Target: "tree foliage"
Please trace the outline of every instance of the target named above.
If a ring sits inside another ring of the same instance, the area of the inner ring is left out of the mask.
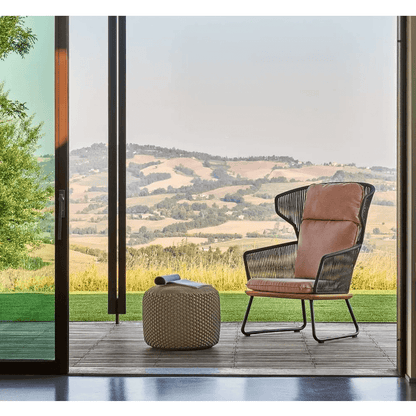
[[[37,39],[30,28],[24,28],[24,18],[20,16],[0,16],[0,60],[4,60],[10,53],[18,53],[23,59]],[[18,117],[22,118],[27,116],[26,112],[27,108],[25,103],[20,103],[17,101],[12,101],[8,99],[7,94],[0,94],[0,108],[2,117],[13,118]],[[0,118],[0,123],[5,121]]]
[[[37,245],[41,239],[38,222],[45,215],[42,211],[54,192],[53,187],[44,185],[47,180],[33,152],[38,148],[37,143],[41,135],[41,124],[32,127],[33,116],[22,119],[0,124],[0,269],[11,267],[19,267],[28,250],[26,245]],[[2,91],[0,85],[0,96]]]
[[[27,54],[38,38],[32,33],[32,29],[28,27],[24,28],[24,17],[20,16],[0,16],[0,59],[4,60],[10,53],[17,53],[22,57]]]
[[[33,116],[27,117],[25,104],[9,100],[2,83],[0,83],[0,270],[10,267],[17,268],[23,266],[27,260],[28,251],[31,246],[37,246],[41,241],[41,229],[39,222],[46,214],[45,207],[53,194],[54,190],[34,154],[39,147],[37,143],[42,136],[41,132],[42,124],[33,126]],[[23,28],[23,18],[16,16],[0,16],[0,59],[5,59],[10,53],[17,53],[22,57],[29,52],[36,39],[29,28]]]

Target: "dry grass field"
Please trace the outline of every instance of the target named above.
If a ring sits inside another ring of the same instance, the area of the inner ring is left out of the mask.
[[[84,218],[88,219],[90,216],[105,215],[103,214],[99,214],[104,208],[104,206],[90,211],[86,214],[82,214],[81,211],[88,207],[89,205],[93,203],[94,202],[90,202],[86,203],[71,203],[70,206],[70,214],[71,216],[75,214],[82,217],[73,217],[76,218]]]
[[[384,206],[372,204],[369,211],[366,228],[366,232],[372,232],[374,228],[380,228],[381,233],[392,234],[391,228],[396,228],[396,206]]]
[[[231,194],[235,193],[240,189],[245,189],[250,188],[250,185],[238,185],[234,186],[227,186],[223,187],[213,190],[205,192],[203,193],[206,195],[214,195],[214,197],[218,198],[222,198],[227,194]]]
[[[187,221],[172,219],[174,218],[166,218],[162,220],[156,221],[141,219],[131,219],[127,218],[127,226],[132,227],[132,232],[136,232],[143,226],[152,231],[157,230],[161,230],[165,227],[172,224],[179,223],[187,222]]]
[[[211,169],[203,166],[203,162],[197,159],[184,157],[185,158],[176,158],[168,159],[162,163],[163,165],[172,168],[172,169],[178,166],[182,165],[188,168],[193,170],[197,176],[198,176],[202,179],[209,180],[213,179],[211,175],[212,171]]]
[[[312,182],[302,181],[301,182],[285,183],[271,183],[263,184],[258,192],[259,193],[266,193],[275,196],[281,193],[288,191],[292,189],[298,188],[312,184],[310,183]]]
[[[379,191],[375,193],[373,200],[373,202],[384,201],[390,201],[396,204],[397,196],[397,192],[395,191],[385,191],[383,192]]]
[[[86,176],[76,182],[71,183],[71,187],[82,187],[101,186],[107,186],[108,182],[108,176],[107,172],[98,172],[91,175]],[[75,191],[76,193],[75,188],[74,188],[74,193]]]
[[[138,258],[134,268],[127,270],[127,291],[143,291],[151,287],[156,276],[178,272],[182,278],[203,282],[214,285],[219,291],[241,291],[245,290],[246,277],[242,263],[237,267],[230,263],[226,256],[221,260],[203,266],[200,257],[189,263],[173,257],[168,264],[159,264],[158,259],[154,259],[149,263],[147,258]],[[352,281],[352,290],[396,290],[396,260],[394,255],[383,252],[377,253],[361,253],[357,262]],[[95,257],[71,251],[70,256],[70,292],[101,291],[107,291],[107,263],[97,263]],[[54,264],[35,271],[7,270],[0,273],[0,283],[2,291],[33,292],[54,292]],[[37,254],[45,259],[50,257],[50,250],[54,250],[53,246],[47,247],[43,246]],[[264,240],[261,245],[270,245],[278,242],[273,240],[268,241]]]
[[[335,172],[341,169],[340,167],[330,166],[308,166],[300,169],[296,168],[288,169],[276,169],[271,173],[269,178],[276,178],[282,176],[289,180],[294,179],[298,181],[302,181],[311,180],[323,176],[331,176],[335,174]]]
[[[138,197],[127,198],[126,202],[126,206],[128,207],[138,205],[144,205],[150,207],[164,200],[167,196],[166,194],[161,194],[157,195],[150,195],[146,196]]]
[[[208,240],[206,238],[194,237],[166,237],[164,238],[159,238],[156,240],[146,244],[135,245],[131,247],[134,248],[139,248],[157,244],[162,246],[163,247],[177,246],[183,244],[191,243],[199,245],[205,244]]]
[[[244,220],[240,221],[229,221],[223,224],[213,227],[208,227],[202,228],[197,230],[197,232],[213,234],[222,233],[236,233],[245,235],[248,232],[257,232],[261,233],[267,229],[274,229],[276,222],[274,221],[247,221]]]
[[[238,239],[231,241],[218,242],[204,245],[206,246],[203,247],[207,248],[211,247],[213,249],[219,248],[223,253],[227,250],[230,245],[238,246],[242,252],[253,249],[275,245],[283,243],[290,241],[295,240],[295,238],[291,239],[273,238],[241,238],[243,239]]]
[[[233,173],[236,177],[239,173],[239,175],[244,178],[253,179],[263,178],[272,173],[273,167],[278,166],[284,166],[287,164],[270,161],[231,161],[227,163],[230,167],[230,173]]]
[[[107,251],[108,247],[108,237],[103,235],[104,236],[88,235],[75,235],[71,234],[69,240],[71,245],[72,244],[87,247],[94,248],[98,248],[98,249]]]
[[[127,159],[126,160],[126,164],[128,167],[129,163],[131,163],[142,164],[156,161],[157,159],[152,155],[145,155],[136,154],[133,158]]]
[[[251,195],[245,195],[244,197],[244,201],[251,204],[258,205],[266,203],[271,205],[274,206],[274,197],[269,199],[259,198],[255,196]]]
[[[192,184],[192,177],[177,173],[172,170],[171,172],[165,170],[162,172],[166,172],[171,174],[171,178],[164,180],[155,182],[148,185],[146,187],[150,193],[156,189],[161,188],[167,189],[169,186],[173,186],[175,188],[179,188],[182,186],[188,186]],[[146,170],[144,168],[143,172]],[[149,167],[152,168],[153,166]]]

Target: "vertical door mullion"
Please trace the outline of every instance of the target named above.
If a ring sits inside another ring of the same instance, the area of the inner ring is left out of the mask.
[[[69,16],[55,17],[55,357],[57,374],[67,374],[69,370],[69,217],[69,129]]]
[[[108,115],[108,314],[117,314],[117,17],[109,16],[108,19]]]
[[[118,299],[117,312],[121,314],[126,314],[126,16],[119,16],[119,47],[118,51],[119,65],[119,83],[118,88],[119,98],[118,102],[119,106],[119,170],[118,174],[119,178],[119,187],[118,191],[119,195],[119,262]]]
[[[397,364],[399,375],[404,377],[406,370],[406,277],[407,272],[406,267],[407,248],[406,243],[407,215],[407,205],[406,186],[408,180],[407,175],[407,81],[406,73],[407,69],[407,17],[399,16],[397,20],[398,35],[397,56],[398,71],[397,72],[397,103],[398,107],[397,116],[398,137],[397,142],[397,236],[396,240],[397,244],[397,347]]]

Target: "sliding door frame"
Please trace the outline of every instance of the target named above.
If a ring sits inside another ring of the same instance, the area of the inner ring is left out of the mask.
[[[396,238],[397,246],[396,250],[397,256],[397,342],[396,346],[397,350],[397,369],[400,376],[404,376],[406,371],[406,277],[407,271],[406,266],[407,248],[406,241],[407,219],[407,183],[408,179],[407,170],[407,74],[407,17],[399,16],[397,19],[397,186],[396,190],[397,194],[397,234]]]
[[[416,16],[407,16],[399,17],[398,26],[398,60],[399,64],[398,73],[398,134],[398,191],[397,195],[398,201],[398,294],[398,341],[397,348],[399,373],[410,382],[416,382],[416,107]]]
[[[69,114],[68,95],[69,75],[69,17],[65,16],[55,17],[55,163],[55,360],[0,360],[0,374],[11,374],[15,375],[24,374],[42,375],[55,374],[67,374],[69,370],[69,227],[68,208],[69,174]]]
[[[119,324],[119,314],[126,314],[126,16],[108,16],[108,23],[108,314],[116,314],[116,324]]]

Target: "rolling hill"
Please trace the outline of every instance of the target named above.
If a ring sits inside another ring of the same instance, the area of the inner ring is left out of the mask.
[[[187,239],[207,247],[219,247],[223,250],[232,245],[257,245],[265,239],[290,240],[295,236],[290,227],[278,218],[274,211],[274,196],[290,189],[319,182],[360,181],[372,183],[377,189],[369,215],[365,243],[369,250],[395,251],[396,199],[396,170],[378,166],[370,167],[358,167],[353,164],[345,165],[334,163],[315,165],[286,156],[273,156],[242,158],[228,158],[185,150],[127,144],[127,205],[128,245],[134,247],[152,244],[168,245]],[[71,244],[92,246],[106,250],[107,216],[107,145],[95,144],[89,147],[73,150],[70,155],[70,210]]]

